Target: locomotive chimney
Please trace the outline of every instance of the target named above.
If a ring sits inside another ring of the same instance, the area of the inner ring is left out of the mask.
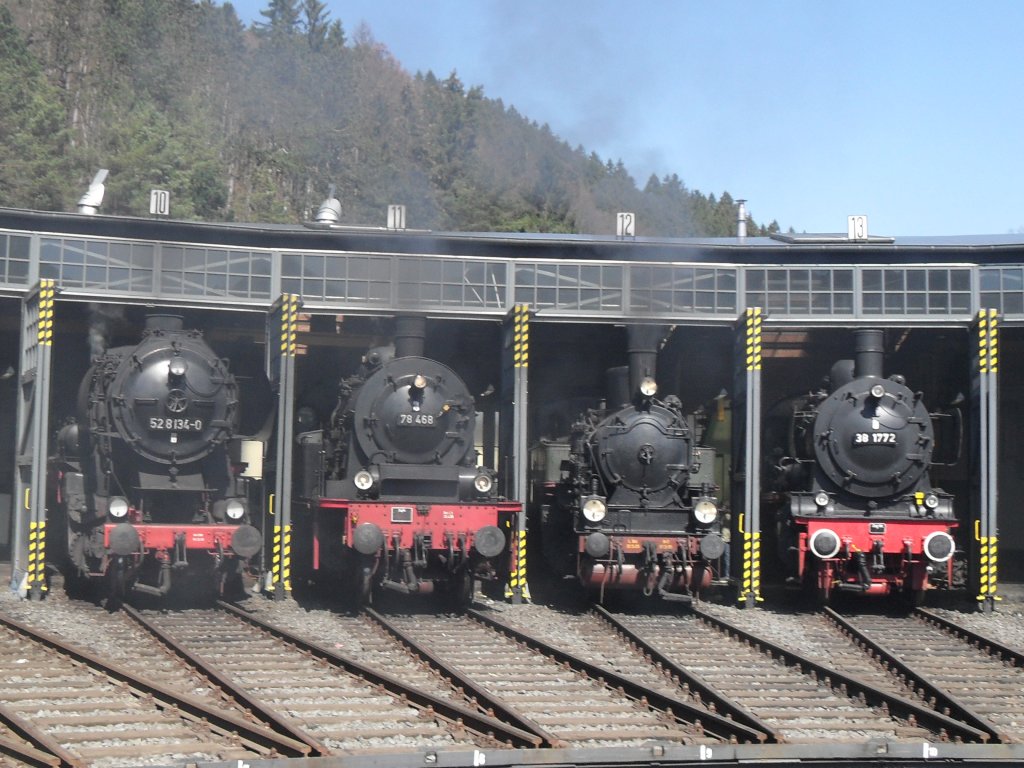
[[[183,317],[179,315],[163,314],[151,314],[146,316],[145,327],[145,331],[159,331],[170,332],[181,331],[183,328]]]
[[[656,325],[632,325],[627,327],[629,370],[629,387],[630,399],[636,394],[644,377],[656,378],[656,366],[659,343],[664,333],[664,327]]]
[[[424,353],[426,326],[426,318],[417,316],[397,316],[396,321],[396,329],[394,338],[396,358],[413,356],[422,357]]]
[[[880,330],[856,330],[855,335],[855,370],[857,378],[866,376],[883,378],[884,351],[884,333]]]

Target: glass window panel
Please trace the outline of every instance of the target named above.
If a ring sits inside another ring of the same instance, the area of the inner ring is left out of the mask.
[[[386,282],[371,281],[369,284],[368,293],[370,299],[381,302],[391,302],[391,284],[390,280]]]
[[[832,302],[830,294],[816,293],[812,295],[811,300],[812,312],[817,313],[828,313],[831,309]]]
[[[520,287],[516,286],[513,291],[514,299],[515,303],[534,304],[535,292],[531,287],[527,286]]]
[[[980,279],[979,289],[984,292],[989,291],[996,291],[1000,290],[1000,270],[996,269],[979,269]]]
[[[350,280],[364,280],[369,279],[369,259],[362,257],[350,257],[348,264],[348,276]],[[418,270],[425,267],[429,273],[429,265],[415,262],[412,262],[417,269],[413,274],[415,279],[430,280],[436,282],[439,278],[440,272],[438,267],[434,267],[436,274],[432,275],[428,274],[424,274]]]
[[[24,283],[27,280],[29,268],[29,263],[26,261],[10,261],[8,264],[8,279],[12,282]]]
[[[153,289],[153,271],[143,270],[133,272],[131,283],[131,291],[151,293]]]
[[[633,266],[630,270],[632,284],[634,288],[648,288],[652,286],[653,278],[652,271],[649,267],[639,266]]]
[[[226,276],[218,273],[208,273],[206,276],[206,285],[209,291],[218,294],[223,294],[226,288]]]
[[[229,290],[232,295],[245,296],[248,294],[248,288],[249,280],[247,275],[233,275],[229,277]]]
[[[905,276],[903,270],[886,269],[884,273],[884,282],[886,291],[900,291],[904,290],[904,280]]]
[[[107,281],[107,269],[103,266],[87,266],[85,274],[86,284],[94,286],[103,286]]]
[[[77,264],[65,264],[62,268],[62,273],[61,280],[66,285],[81,285],[83,280],[83,273],[84,267]]]
[[[1007,268],[1002,271],[1002,286],[1004,290],[1011,291],[1018,291],[1024,289],[1024,282],[1022,282],[1022,268]]]
[[[968,270],[962,269],[955,269],[951,271],[951,289],[954,291],[970,291],[970,274]]]
[[[88,241],[86,244],[86,263],[91,264],[98,264],[105,263],[108,258],[113,258],[121,261],[126,262],[130,253],[130,245],[123,243],[109,244],[103,241]],[[120,250],[119,254],[115,251],[111,245],[115,246]]]
[[[878,291],[882,290],[882,271],[875,269],[867,269],[862,271],[862,288],[866,291]]]
[[[653,305],[656,309],[666,311],[671,309],[672,305],[672,292],[665,290],[654,290],[652,293],[652,301]]]
[[[62,258],[65,263],[72,264],[80,264],[84,263],[84,255],[85,245],[84,241],[78,240],[67,240],[64,244]]]
[[[461,262],[444,261],[440,263],[442,267],[443,282],[449,283],[460,284],[463,280],[463,266]]]
[[[58,280],[60,276],[59,266],[57,264],[47,263],[40,263],[40,279],[49,279]]]
[[[1006,314],[1024,314],[1024,295],[1018,294],[1008,294],[1003,297],[1002,312]],[[998,306],[997,302],[996,304],[989,304],[989,306]]]
[[[954,293],[951,297],[951,311],[954,313],[970,313],[970,295],[966,293]]]
[[[30,246],[30,238],[17,236],[12,235],[9,240],[8,247],[8,254],[11,259],[29,260]]]
[[[316,254],[308,254],[303,257],[303,269],[302,273],[304,277],[320,278],[324,276],[324,260],[323,256]]]
[[[252,275],[270,276],[272,267],[272,257],[268,254],[253,254],[250,263],[250,270]]]
[[[767,274],[767,287],[769,291],[775,291],[784,292],[788,290],[787,279],[787,275],[785,271],[777,270],[773,270]]]
[[[623,288],[623,268],[618,266],[613,267],[606,267],[602,268],[602,279],[604,287],[615,288]]]
[[[251,295],[255,298],[266,298],[270,296],[271,282],[269,277],[255,276],[251,280]],[[291,292],[286,289],[285,292]]]
[[[206,254],[205,250],[189,248],[185,250],[185,269],[191,271],[205,271],[206,263]]]
[[[747,278],[746,282],[748,291],[760,291],[764,289],[765,283],[765,275],[764,270],[758,269],[753,270],[749,270],[746,275]]]
[[[717,284],[719,291],[736,291],[737,275],[736,270],[723,270],[716,270]]]
[[[601,282],[601,268],[599,267],[586,265],[581,268],[580,275],[581,282],[586,285],[594,287],[598,287]]]
[[[810,303],[808,294],[804,292],[800,292],[790,294],[790,312],[797,314],[805,314],[809,312]]]
[[[695,305],[697,309],[709,311],[713,311],[715,308],[715,293],[712,291],[697,291],[695,294]],[[690,308],[685,306],[681,306],[680,309],[685,309]]]
[[[579,265],[560,265],[559,268],[560,283],[564,285],[569,284],[579,284]]]
[[[771,311],[783,312],[787,312],[787,296],[783,293],[770,293],[768,296],[767,309]]]
[[[132,247],[131,262],[134,266],[149,269],[154,268],[154,247],[149,245],[141,244],[137,244]]]
[[[908,313],[920,314],[926,311],[926,294],[922,293],[913,293],[907,295],[907,309]]]
[[[831,290],[831,273],[827,270],[822,270],[816,269],[811,271],[810,275],[812,291],[827,291]]]
[[[853,270],[839,270],[832,273],[833,285],[833,290],[838,291],[852,291],[853,287]]]
[[[171,270],[179,270],[183,269],[184,262],[184,258],[182,249],[177,247],[171,247],[165,246],[162,251],[162,256],[163,268]]]
[[[537,276],[537,285],[545,287],[554,287],[556,284],[556,276],[554,270],[556,267],[545,265],[538,269]]]
[[[6,235],[0,235],[0,259],[4,259],[7,258],[8,252],[8,247],[9,237]]]
[[[944,269],[928,270],[929,291],[945,291],[949,289],[949,278],[948,271]]]
[[[302,258],[300,254],[282,254],[281,261],[282,274],[289,277],[301,275],[302,263]],[[296,291],[286,291],[285,292],[293,293]]]
[[[128,284],[130,276],[130,270],[118,267],[112,267],[109,271],[109,280],[112,287],[122,287]]]
[[[899,294],[890,293],[885,295],[884,305],[887,313],[900,313],[904,311],[904,294]]]
[[[460,304],[462,301],[462,286],[458,285],[452,285],[447,283],[442,285],[443,291],[443,303],[448,304]]]
[[[926,280],[926,272],[922,270],[907,270],[907,290],[916,291],[924,291],[927,289]]]
[[[810,274],[808,270],[790,270],[790,291],[807,291],[810,287]]]
[[[227,252],[221,249],[209,249],[206,253],[206,262],[208,271],[227,272],[228,266],[228,256]]]
[[[537,290],[537,301],[539,306],[545,307],[554,306],[556,299],[556,294],[553,288],[544,287]]]
[[[949,297],[945,294],[937,293],[929,295],[929,309],[934,313],[947,311],[949,304]]]
[[[881,294],[877,293],[865,293],[863,296],[863,304],[865,313],[874,314],[878,314],[881,312],[882,304]]]

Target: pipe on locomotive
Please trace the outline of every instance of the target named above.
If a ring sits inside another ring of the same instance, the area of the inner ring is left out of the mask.
[[[410,357],[424,357],[426,330],[426,318],[421,316],[403,316],[396,316],[396,328],[394,337],[395,353],[395,358]]]
[[[637,393],[644,378],[650,378],[656,381],[657,365],[657,359],[660,343],[667,329],[660,325],[628,325],[627,330],[627,344],[629,367],[629,384],[630,400]]]
[[[855,374],[856,378],[867,377],[873,377],[882,378],[884,365],[884,332],[880,330],[856,330],[855,335]]]

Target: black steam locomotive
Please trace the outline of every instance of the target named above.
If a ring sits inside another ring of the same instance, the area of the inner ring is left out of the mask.
[[[360,604],[369,601],[378,587],[410,594],[427,594],[442,586],[460,604],[470,600],[475,580],[497,581],[507,575],[511,533],[520,505],[498,497],[494,470],[478,465],[474,440],[476,420],[475,402],[458,374],[439,362],[424,357],[425,319],[401,316],[398,320],[394,347],[373,348],[364,356],[361,371],[340,383],[337,403],[328,429],[299,435],[301,464],[294,521],[298,542],[311,545],[304,558],[314,580],[332,578],[355,585],[353,595]]]
[[[723,518],[714,481],[715,450],[701,446],[704,423],[699,415],[685,415],[678,396],[656,397],[655,366],[662,328],[651,326],[628,327],[630,366],[610,369],[608,403],[585,413],[573,425],[568,441],[545,441],[534,448],[531,462],[534,479],[531,522],[540,529],[545,558],[558,574],[572,568],[583,586],[603,596],[606,590],[634,590],[646,596],[686,600],[711,583],[726,547],[721,531]]]
[[[952,533],[958,524],[951,495],[931,485],[930,474],[936,442],[935,414],[929,414],[920,394],[909,389],[900,375],[883,378],[883,333],[874,329],[855,332],[855,360],[841,360],[832,367],[827,388],[800,398],[790,405],[787,445],[768,448],[771,464],[767,477],[787,499],[777,514],[780,552],[790,571],[790,578],[815,591],[823,601],[835,590],[872,594],[901,593],[918,603],[931,586],[952,584],[955,543]]]
[[[78,417],[63,426],[58,433],[58,454],[51,463],[52,511],[62,519],[70,568],[69,585],[108,578],[110,595],[119,598],[131,590],[164,597],[171,590],[174,573],[184,573],[221,588],[237,586],[241,570],[262,547],[261,532],[253,526],[239,466],[231,464],[229,448],[238,440],[239,387],[226,362],[215,355],[197,330],[184,331],[181,317],[157,315],[148,317],[142,340],[136,345],[109,349],[95,358],[79,389]]]

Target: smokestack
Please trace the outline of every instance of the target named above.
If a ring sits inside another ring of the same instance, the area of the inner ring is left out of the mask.
[[[856,330],[855,335],[855,370],[857,378],[866,376],[883,378],[884,351],[884,333],[880,330]]]
[[[172,332],[181,331],[184,326],[183,317],[179,315],[167,314],[151,314],[146,316],[145,321],[145,331],[159,331]]]
[[[316,214],[315,219],[316,223],[329,224],[337,223],[340,219],[342,210],[340,201],[335,196],[335,192],[336,186],[332,183],[329,187],[328,197],[321,204]]]
[[[643,378],[648,377],[656,379],[657,369],[656,369],[658,346],[664,334],[664,327],[657,325],[632,325],[627,327],[627,341],[629,365],[629,391],[631,397],[635,395]]]
[[[612,408],[619,408],[628,405],[633,397],[629,389],[629,368],[625,365],[607,369],[606,376],[607,407]]]
[[[738,199],[738,206],[737,235],[741,240],[746,238],[747,234],[747,215],[745,206],[746,200],[744,199]]]
[[[424,356],[426,321],[425,317],[415,316],[398,316],[396,320],[396,328],[394,340],[395,344],[395,358],[414,356],[420,357]]]
[[[95,215],[98,211],[103,199],[105,191],[105,187],[104,182],[108,175],[108,169],[100,169],[96,174],[87,191],[78,201],[78,214]]]

